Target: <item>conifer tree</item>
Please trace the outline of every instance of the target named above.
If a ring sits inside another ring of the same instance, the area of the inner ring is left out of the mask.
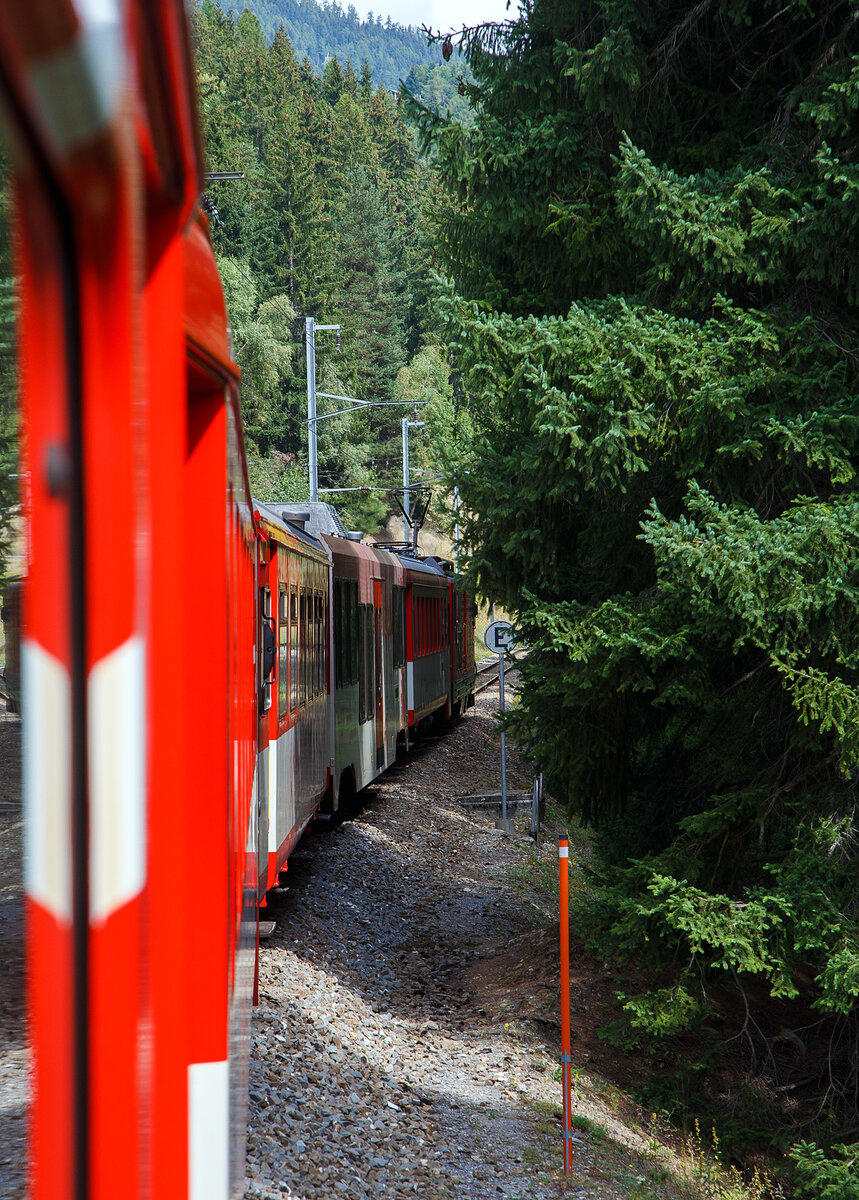
[[[244,180],[210,184],[209,199],[217,213],[212,226],[213,242],[223,261],[227,296],[243,373],[246,430],[264,488],[294,487],[296,463],[307,454],[305,374],[291,365],[303,360],[304,317],[343,324],[342,353],[333,357],[323,338],[318,345],[319,390],[377,400],[389,398],[408,345],[419,345],[411,294],[415,272],[421,269],[417,230],[422,176],[402,114],[385,88],[373,89],[369,67],[357,75],[351,63],[330,58],[320,79],[306,60],[299,65],[288,36],[280,28],[267,46],[256,17],[246,11],[237,19],[224,15],[214,0],[203,0],[196,21],[201,101],[209,162],[214,170],[243,170]],[[396,481],[398,418],[383,410],[319,423],[320,468],[326,485],[375,487]],[[389,501],[369,492],[350,507],[353,523],[375,525],[384,515]]]
[[[484,592],[514,610],[532,647],[515,727],[570,808],[599,827],[605,918],[619,947],[688,964],[671,995],[628,1000],[631,1019],[664,1032],[696,1011],[703,978],[760,975],[778,997],[797,995],[796,971],[813,966],[819,1008],[830,1016],[836,1086],[827,1101],[855,1099],[859,1056],[859,912],[856,889],[856,779],[859,772],[859,557],[856,467],[859,450],[859,258],[854,250],[859,217],[857,6],[849,1],[784,6],[767,0],[661,4],[624,0],[532,0],[517,21],[465,33],[475,123],[467,129],[411,104],[449,200],[436,225],[436,250],[452,284],[441,298],[462,394],[468,398],[476,435],[448,461],[462,494],[473,578]]]

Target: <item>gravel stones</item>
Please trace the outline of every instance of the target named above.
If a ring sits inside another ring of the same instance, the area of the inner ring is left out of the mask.
[[[548,1069],[534,1065],[534,1042],[513,1038],[498,1013],[476,1014],[467,985],[467,966],[491,944],[504,944],[528,931],[528,917],[509,889],[503,867],[521,856],[526,815],[519,817],[519,840],[497,836],[493,811],[467,811],[453,798],[493,784],[499,770],[492,699],[483,696],[473,712],[445,739],[421,748],[409,763],[373,786],[359,818],[323,832],[309,831],[288,868],[289,893],[277,902],[278,929],[261,952],[261,1003],[255,1018],[251,1069],[247,1197],[348,1198],[421,1197],[425,1200],[547,1200],[558,1195],[560,1132],[545,1115],[561,1097]],[[518,786],[530,785],[520,768]]]
[[[0,1195],[6,1200],[24,1200],[26,1161],[26,1120],[30,1061],[26,1038],[24,1011],[24,923],[22,856],[23,822],[21,808],[21,721],[17,716],[0,711]]]

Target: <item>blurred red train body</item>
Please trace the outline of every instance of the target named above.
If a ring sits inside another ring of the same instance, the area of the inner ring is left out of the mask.
[[[17,164],[18,264],[23,289],[20,346],[29,482],[29,557],[22,642],[29,1010],[33,1053],[31,1200],[226,1200],[243,1189],[249,1025],[258,948],[258,913],[302,831],[317,812],[331,812],[389,765],[423,720],[464,710],[474,676],[471,602],[437,563],[405,559],[340,538],[311,536],[294,516],[253,503],[246,470],[237,369],[231,358],[222,290],[198,201],[202,180],[188,32],[182,0],[30,0],[0,7],[0,84]]]

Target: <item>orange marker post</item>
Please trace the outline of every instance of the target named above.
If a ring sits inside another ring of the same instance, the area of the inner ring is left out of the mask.
[[[570,979],[569,960],[569,911],[568,870],[569,852],[568,839],[563,837],[559,839],[560,923],[561,1027],[562,1051],[563,1123],[563,1151],[564,1173],[570,1175],[572,1168],[571,1081]]]

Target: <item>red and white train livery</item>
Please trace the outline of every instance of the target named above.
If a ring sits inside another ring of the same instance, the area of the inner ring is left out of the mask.
[[[28,484],[29,558],[21,658],[24,722],[29,1024],[33,1050],[30,1200],[225,1200],[240,1193],[244,1170],[246,1072],[260,905],[313,814],[333,811],[392,762],[425,718],[463,708],[474,675],[469,603],[438,564],[408,560],[336,536],[313,534],[292,514],[253,502],[248,485],[236,367],[231,357],[222,289],[197,199],[203,180],[188,32],[183,0],[29,0],[0,6],[0,98],[16,160],[17,254],[22,290],[20,345]]]

